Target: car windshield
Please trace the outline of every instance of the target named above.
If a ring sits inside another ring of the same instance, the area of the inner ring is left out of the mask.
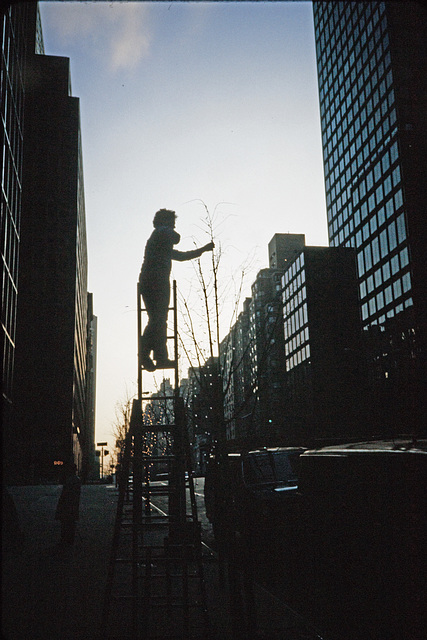
[[[266,452],[250,454],[244,459],[244,470],[245,482],[250,485],[257,484],[273,484],[277,483],[290,484],[295,484],[297,481],[296,463],[298,458],[298,454],[290,454],[284,451],[266,451]]]

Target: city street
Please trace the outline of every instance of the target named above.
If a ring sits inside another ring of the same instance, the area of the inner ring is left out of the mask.
[[[102,609],[118,494],[115,485],[82,485],[80,515],[74,547],[60,546],[60,524],[55,519],[55,511],[61,489],[60,485],[9,487],[15,503],[24,537],[23,548],[15,548],[3,538],[2,573],[2,636],[8,640],[46,639],[53,640],[99,640],[102,626]],[[205,590],[212,637],[224,640],[247,640],[242,633],[252,615],[255,629],[252,638],[290,640],[344,640],[375,637],[369,634],[358,635],[357,630],[368,626],[368,621],[357,617],[355,603],[345,601],[344,592],[341,601],[337,592],[328,602],[324,619],[315,621],[320,630],[314,630],[310,620],[308,594],[298,595],[300,575],[293,569],[288,576],[289,554],[286,559],[271,540],[266,539],[263,545],[248,549],[240,538],[233,550],[219,548],[206,515],[204,500],[204,478],[194,478],[194,487],[201,527]],[[112,609],[112,619],[102,636],[102,640],[131,640],[131,635],[123,633],[118,609]],[[152,513],[166,514],[168,508],[166,496],[154,496],[152,503]],[[244,604],[237,615],[234,609],[236,592]],[[378,608],[378,614],[387,619],[392,612]],[[168,640],[171,635],[148,636]],[[192,638],[207,640],[203,633]],[[248,612],[248,593],[252,608]],[[396,632],[396,638],[407,637]],[[239,629],[239,617],[244,625]],[[355,633],[351,632],[351,617]]]
[[[58,545],[60,533],[59,523],[53,519],[61,487],[53,485],[41,486],[13,487],[8,490],[14,499],[25,538],[21,552],[5,551],[2,566],[3,637],[9,640],[45,639],[54,640],[98,640],[101,620],[101,611],[118,493],[114,485],[87,485],[82,487],[80,515],[74,547],[64,548]],[[219,563],[210,525],[205,516],[203,493],[204,479],[196,478],[195,487],[202,530],[206,588],[214,637],[234,639],[236,635],[230,620],[228,582],[221,581]],[[285,638],[289,640],[319,640],[317,636],[309,626],[279,599],[260,585],[255,585],[254,594],[258,632],[253,637],[265,638]],[[156,497],[154,509],[161,510],[166,507],[166,499]]]

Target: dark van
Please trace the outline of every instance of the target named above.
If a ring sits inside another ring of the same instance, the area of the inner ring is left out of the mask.
[[[306,451],[300,458],[300,476],[299,489],[301,513],[299,524],[304,551],[299,574],[302,578],[304,599],[317,620],[322,620],[333,637],[405,640],[424,640],[427,636],[426,602],[427,484],[427,440],[398,439],[357,443]]]

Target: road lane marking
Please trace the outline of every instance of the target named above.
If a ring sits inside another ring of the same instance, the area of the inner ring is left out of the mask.
[[[169,515],[166,513],[162,510],[156,505],[151,501],[150,502],[150,506],[151,506],[157,510],[160,514],[167,517]],[[145,498],[144,499],[145,501]]]

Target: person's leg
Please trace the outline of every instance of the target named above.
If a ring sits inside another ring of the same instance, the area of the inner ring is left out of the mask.
[[[152,335],[152,326],[150,322],[150,316],[149,320],[143,334],[140,338],[140,358],[142,367],[150,371],[155,371],[155,366],[150,357],[150,353],[152,350],[152,344],[153,340]]]
[[[170,288],[168,284],[168,288],[164,287],[159,293],[156,303],[155,317],[153,324],[153,332],[152,336],[153,340],[153,357],[158,367],[169,363],[167,345],[167,324],[170,294]]]
[[[141,291],[148,318],[147,324],[141,337],[139,346],[141,363],[142,367],[149,371],[155,371],[155,366],[149,355],[153,349],[153,344],[155,339],[156,311],[156,303],[155,292],[153,289],[145,287],[146,288],[141,287]]]
[[[153,350],[153,356],[157,363],[162,364],[169,364],[167,346],[167,323],[170,294],[170,286],[168,281],[164,282],[159,282],[154,280],[150,283],[150,287],[146,286],[141,287],[141,291],[143,298],[146,311],[148,315],[148,321],[141,340],[140,349],[142,366],[148,370],[154,370],[150,368],[150,355]]]

